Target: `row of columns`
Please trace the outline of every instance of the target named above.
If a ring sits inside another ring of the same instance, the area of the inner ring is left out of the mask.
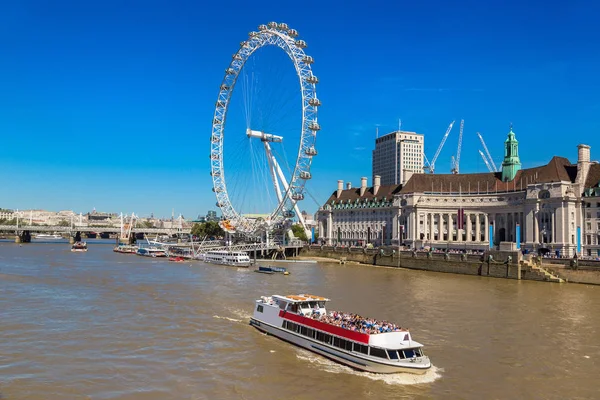
[[[424,236],[428,241],[455,241],[453,237],[453,231],[459,214],[450,212],[425,212],[424,217],[423,230]],[[489,222],[488,215],[483,213],[465,213],[465,224],[466,242],[489,242]],[[417,233],[417,222],[420,222],[420,213],[413,212],[413,218],[408,218],[408,227],[409,237],[415,239],[420,240],[420,229]],[[438,230],[438,238],[435,240],[435,222],[438,222],[437,226]],[[463,241],[460,235],[462,229],[458,229],[457,241]],[[444,240],[443,236],[445,228],[448,232],[448,239]],[[475,230],[475,240],[472,240],[473,234],[473,221]],[[481,230],[483,224],[483,241]],[[430,238],[427,239],[427,233]],[[446,224],[445,220],[449,221]]]

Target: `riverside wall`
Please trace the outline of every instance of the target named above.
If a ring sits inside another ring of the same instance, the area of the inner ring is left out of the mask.
[[[452,254],[403,251],[392,249],[369,249],[341,247],[319,246],[312,246],[304,247],[299,255],[309,257],[319,257],[328,258],[337,262],[341,260],[379,266],[404,268],[440,272],[514,279],[522,279],[544,281],[546,277],[528,267],[521,265],[518,252],[493,252],[493,261],[487,261],[487,255],[480,255]],[[507,263],[507,256],[511,256],[512,260]]]
[[[482,255],[431,253],[420,251],[401,251],[397,248],[371,249],[311,245],[305,247],[300,251],[300,256],[329,258],[335,263],[341,260],[378,266],[393,267],[449,273],[495,277],[499,278],[550,281],[545,274],[525,263],[521,262],[521,254],[517,251],[497,251],[491,250]],[[542,259],[541,267],[567,282],[600,285],[600,261],[586,260],[578,260],[576,268],[570,259]],[[488,262],[488,254],[492,255],[493,260]]]

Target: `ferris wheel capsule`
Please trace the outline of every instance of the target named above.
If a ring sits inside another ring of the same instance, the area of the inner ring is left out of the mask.
[[[317,151],[314,147],[310,147],[305,150],[305,154],[309,156],[315,156],[317,155]],[[302,172],[301,173],[301,179],[302,177],[302,173],[305,173],[305,171],[304,171]],[[309,175],[311,174],[309,173],[308,173]]]
[[[303,49],[307,47],[307,45],[305,41],[303,40],[296,40],[295,42],[296,46]]]
[[[308,103],[310,104],[308,105],[314,106],[316,107],[321,105],[321,103],[319,99],[315,98],[311,98]]]
[[[309,75],[306,79],[305,78],[306,82],[313,84],[317,84],[319,81],[317,77],[313,75]]]
[[[286,218],[292,218],[296,216],[295,212],[290,210],[287,210],[283,212],[283,216]]]
[[[263,24],[262,24],[258,26],[259,31],[263,31],[267,30],[267,25]]]
[[[313,121],[308,126],[309,129],[316,132],[317,130],[318,132],[321,128],[320,126],[317,122]]]
[[[314,61],[313,57],[306,55],[308,56],[306,56],[301,60],[306,64],[310,64],[314,63]]]
[[[288,35],[293,38],[297,37],[298,35],[298,31],[294,29],[289,29],[288,31]]]
[[[267,24],[268,28],[274,29],[277,28],[278,24],[275,22],[270,22]]]
[[[279,23],[278,25],[278,29],[280,30],[287,31],[289,27],[288,26],[286,23]]]
[[[310,172],[306,171],[301,171],[300,174],[300,178],[306,180],[311,179],[311,175]]]

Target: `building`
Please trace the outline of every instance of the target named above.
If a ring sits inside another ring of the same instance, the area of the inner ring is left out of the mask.
[[[505,150],[501,172],[466,174],[412,174],[403,185],[381,185],[376,175],[373,187],[367,189],[365,177],[360,188],[343,188],[340,180],[337,189],[320,209],[318,216],[322,239],[329,244],[352,245],[368,243],[404,245],[413,248],[427,248],[469,250],[484,250],[489,248],[514,249],[567,256],[579,255],[591,257],[600,257],[600,164],[590,161],[590,146],[579,144],[577,164],[573,164],[564,157],[553,157],[547,165],[522,170],[518,150],[518,143],[512,127],[504,144]]]
[[[206,217],[206,221],[208,222],[213,221],[218,221],[221,219],[217,217],[217,212],[213,210],[209,210],[207,213]]]
[[[385,185],[402,184],[408,180],[408,173],[423,173],[424,163],[424,135],[406,131],[396,131],[380,137],[375,140],[375,148],[372,154],[372,170],[373,182],[376,175],[380,176],[381,181],[381,185]]]
[[[380,185],[380,176],[375,176],[373,187],[367,187],[367,177],[362,177],[360,188],[352,188],[349,183],[344,191],[342,180],[338,181],[338,188],[321,208],[317,214],[320,242],[333,245],[362,246],[369,244],[380,245],[388,245],[397,240],[397,233],[399,209],[396,199],[402,185]]]

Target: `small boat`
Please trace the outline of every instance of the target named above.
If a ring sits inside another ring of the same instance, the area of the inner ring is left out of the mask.
[[[155,257],[167,257],[167,254],[165,250],[153,247],[148,247],[144,248],[139,248],[136,252],[136,254],[140,256]]]
[[[37,234],[35,237],[35,239],[48,240],[56,240],[63,239],[62,235],[54,233],[55,234]]]
[[[413,340],[409,331],[387,321],[380,321],[370,318],[365,318],[355,314],[326,310],[325,305],[330,300],[323,297],[306,294],[281,296],[280,295],[264,296],[255,301],[253,315],[249,323],[259,330],[358,370],[385,374],[403,372],[423,374],[431,368],[431,362],[423,352],[423,345]]]
[[[285,275],[289,275],[289,273],[285,267],[280,267],[272,266],[270,267],[272,271],[277,273],[281,273]]]
[[[271,267],[269,267],[259,266],[259,268],[255,270],[254,271],[254,272],[266,274],[273,274],[276,272],[274,271],[273,271]]]
[[[87,252],[87,243],[85,242],[77,242],[72,245],[71,250],[73,252]]]
[[[129,254],[135,254],[138,249],[138,247],[137,246],[129,245],[118,245],[120,246],[116,246],[113,250],[115,252]]]
[[[185,260],[185,258],[181,257],[171,257],[170,256],[169,261],[176,262],[184,262]]]

